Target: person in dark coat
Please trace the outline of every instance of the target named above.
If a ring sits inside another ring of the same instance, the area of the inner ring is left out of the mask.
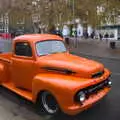
[[[49,31],[50,34],[54,34],[60,36],[61,38],[62,36],[63,38],[62,33],[60,30],[56,30],[55,26],[52,26]]]
[[[101,33],[99,33],[99,37],[101,41],[103,37]]]

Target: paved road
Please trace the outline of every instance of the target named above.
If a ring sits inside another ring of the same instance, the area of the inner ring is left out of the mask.
[[[29,102],[9,91],[1,87],[0,90],[0,120],[119,120],[120,118],[120,92],[119,94],[120,88],[120,61],[118,60],[109,59],[93,57],[92,58],[89,56],[84,56],[95,60],[97,60],[105,64],[105,66],[109,68],[113,73],[112,78],[113,82],[113,86],[111,92],[102,100],[94,106],[88,110],[83,112],[76,116],[72,117],[65,115],[59,115],[54,117],[48,116],[43,115],[45,114],[38,114],[34,108],[33,104]]]
[[[89,55],[101,57],[115,59],[120,59],[120,41],[117,41],[116,45],[116,49],[112,49],[109,47],[110,41],[102,41],[98,40],[86,39],[88,40],[84,39],[79,39],[78,38],[77,43],[75,39],[70,39],[70,50],[73,51],[77,51],[75,52],[79,54],[80,53],[81,53],[85,55]],[[76,43],[78,44],[75,44]]]

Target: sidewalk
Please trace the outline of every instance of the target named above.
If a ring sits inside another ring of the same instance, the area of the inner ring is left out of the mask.
[[[111,59],[119,59],[120,61],[120,43],[119,41],[116,45],[116,49],[111,49],[109,46],[109,42],[106,41],[94,40],[87,39],[86,41],[86,39],[82,40],[84,39],[80,40],[80,39],[78,40],[76,46],[75,43],[75,39],[71,39],[70,42],[70,50],[71,52],[76,54],[78,55],[82,54],[81,55],[93,56],[97,57],[101,57]]]

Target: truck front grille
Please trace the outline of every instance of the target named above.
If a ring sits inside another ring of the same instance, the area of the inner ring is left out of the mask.
[[[106,87],[110,87],[108,83],[110,80],[106,79],[108,80],[103,81],[98,84],[88,87],[84,90],[87,96],[92,95],[90,94],[95,94],[96,93],[100,91],[98,90],[101,90],[105,88]]]

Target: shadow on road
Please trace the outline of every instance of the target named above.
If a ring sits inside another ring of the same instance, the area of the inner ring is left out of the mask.
[[[64,114],[60,114],[55,116],[45,115],[43,111],[42,110],[38,112],[35,108],[35,106],[30,102],[10,91],[2,87],[0,87],[0,92],[1,90],[0,97],[1,101],[0,102],[0,106],[2,105],[5,109],[10,111],[13,115],[13,117],[20,116],[26,120],[39,120],[37,119],[42,120],[89,120],[87,119],[93,120],[97,120],[95,119],[101,120],[101,118],[96,118],[101,115],[105,115],[106,113],[106,107],[108,112],[109,107],[108,109],[109,103],[105,100],[107,99],[104,99],[98,103],[88,110],[87,110],[83,112],[78,115],[74,116],[69,116]],[[3,104],[4,103],[6,104]],[[104,112],[101,112],[102,111]]]

